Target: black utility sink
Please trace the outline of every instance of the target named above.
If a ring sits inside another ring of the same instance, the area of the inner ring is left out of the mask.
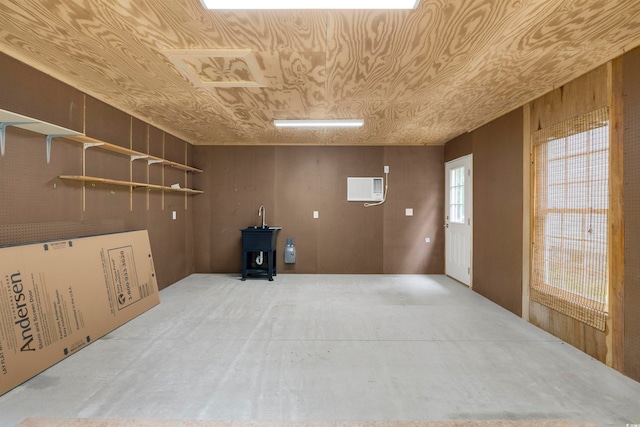
[[[242,245],[243,251],[255,252],[256,251],[267,251],[274,250],[276,245],[276,234],[282,227],[248,227],[241,230],[242,234]]]
[[[240,230],[242,234],[242,280],[244,281],[249,274],[254,275],[266,275],[270,281],[273,281],[273,276],[277,275],[275,266],[276,246],[276,236],[281,227],[263,227],[255,226],[246,228]],[[266,256],[266,263],[262,266],[254,265],[254,254],[263,252],[263,257]]]

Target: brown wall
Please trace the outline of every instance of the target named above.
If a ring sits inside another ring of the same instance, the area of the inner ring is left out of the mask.
[[[473,153],[473,133],[469,132],[461,135],[454,139],[446,143],[444,149],[444,157],[445,163],[456,159]]]
[[[640,238],[640,172],[640,82],[637,77],[640,69],[640,49],[636,49],[624,55],[623,64],[624,157],[624,213],[625,223],[624,290],[624,361],[625,373],[640,382],[640,310],[636,309],[640,306]]]
[[[191,198],[187,198],[188,207],[185,211],[185,195],[136,189],[130,196],[129,188],[87,184],[85,212],[82,208],[82,184],[59,179],[58,175],[82,175],[82,145],[59,138],[54,139],[50,164],[46,163],[45,136],[9,126],[6,132],[6,155],[0,159],[0,245],[140,229],[148,229],[155,262],[159,286],[163,288],[193,272],[193,223]],[[78,91],[7,56],[0,53],[0,108],[83,132],[92,137],[139,151],[153,153],[181,163],[185,163],[185,150],[191,150],[187,144]],[[94,148],[86,150],[86,174],[114,179],[146,182],[149,173],[151,182],[160,184],[163,179],[163,168],[157,165],[148,167],[144,161],[130,162],[130,158]],[[184,178],[184,174],[165,167],[164,176],[167,185]],[[177,211],[177,220],[171,220],[172,209]]]
[[[474,290],[514,312],[520,315],[522,268],[522,218],[529,212],[523,212],[523,171],[522,167],[523,145],[523,110],[519,109],[502,117],[475,131],[462,135],[446,144],[444,151],[445,162],[470,153],[474,154],[474,219],[473,282]],[[636,78],[640,63],[640,48],[623,55],[623,93],[613,93],[614,97],[623,97],[624,144],[624,225],[625,229],[624,296],[623,373],[640,381],[640,312],[632,308],[640,305],[640,245],[636,237],[640,232],[640,173],[637,166],[640,162],[640,87]],[[607,65],[590,72],[532,102],[530,106],[530,130],[537,130],[607,105],[609,101]],[[603,362],[607,359],[606,333],[587,326],[580,322],[535,302],[530,301],[529,314],[531,322]]]
[[[37,119],[56,124],[60,126],[83,133],[84,109],[84,97],[83,93],[50,77],[0,52],[0,74],[3,79],[0,83],[0,108]]]
[[[518,315],[522,315],[522,275],[523,215],[530,213],[523,211],[523,109],[518,109],[472,132],[460,136],[445,145],[445,160],[448,161],[473,152],[474,178],[473,290]],[[532,102],[530,113],[531,129],[539,129],[592,110],[607,104],[606,66],[602,66]],[[529,308],[531,322],[602,361],[606,358],[605,334],[580,322],[532,301]]]
[[[473,232],[473,290],[477,292],[516,314],[521,316],[522,298],[522,265],[523,169],[523,132],[522,109],[518,109],[480,128],[473,133],[473,193],[474,197],[473,210],[474,225]]]
[[[473,254],[472,289],[516,314],[521,316],[522,300],[522,241],[523,171],[522,167],[523,133],[522,109],[518,109],[474,131],[460,136],[445,145],[444,153],[446,162],[473,153]]]
[[[523,211],[523,109],[518,109],[472,132],[460,136],[445,145],[445,158],[448,161],[473,152],[474,178],[473,290],[518,315],[522,315],[522,275],[523,215],[530,213]],[[595,109],[607,104],[606,66],[603,66],[538,99],[531,103],[530,120],[532,129],[540,129],[566,119]],[[535,302],[531,302],[529,308],[531,322],[568,342],[603,362],[606,357],[605,334]]]
[[[443,147],[199,147],[195,148],[196,164],[206,172],[195,177],[195,185],[206,193],[194,199],[195,223],[199,225],[195,235],[196,270],[200,272],[217,272],[236,273],[240,271],[240,229],[259,223],[258,206],[265,204],[268,224],[282,226],[278,239],[277,271],[295,273],[443,273],[443,267]],[[388,200],[383,206],[365,208],[361,202],[346,202],[346,177],[351,176],[383,176],[383,165],[390,165]],[[297,253],[297,264],[284,264],[282,255],[287,237],[294,237]],[[405,208],[414,208],[414,217],[405,217]],[[313,211],[319,211],[319,219],[313,219]],[[431,243],[425,243],[424,237],[431,237]]]
[[[384,209],[384,274],[405,274],[444,273],[444,172],[443,147],[387,147],[384,153],[384,165],[390,165],[389,194]],[[414,216],[408,218],[405,214],[405,208],[412,208]],[[430,238],[432,243],[426,243],[424,238]]]

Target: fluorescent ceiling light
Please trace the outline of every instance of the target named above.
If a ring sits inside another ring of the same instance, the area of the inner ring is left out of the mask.
[[[277,127],[361,127],[364,123],[364,119],[341,119],[339,120],[274,120],[274,125]]]
[[[209,9],[230,10],[263,9],[263,10],[272,9],[415,9],[420,0],[201,0],[205,7]]]

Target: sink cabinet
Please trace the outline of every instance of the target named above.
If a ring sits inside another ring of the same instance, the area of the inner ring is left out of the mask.
[[[267,276],[269,281],[273,281],[273,276],[277,276],[276,267],[276,242],[277,232],[282,228],[278,227],[250,227],[240,230],[242,235],[242,280],[245,281],[248,275]],[[252,265],[255,253],[263,252],[266,262],[261,266],[256,266]]]

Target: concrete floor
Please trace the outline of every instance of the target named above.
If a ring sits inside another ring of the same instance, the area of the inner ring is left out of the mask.
[[[17,388],[0,397],[0,427],[12,427],[26,417],[152,418],[175,419],[334,421],[338,420],[387,421],[506,420],[584,420],[617,427],[640,422],[640,385],[444,276],[380,275],[278,275],[273,283],[260,278],[241,282],[236,275],[192,275],[161,292],[161,304]]]

